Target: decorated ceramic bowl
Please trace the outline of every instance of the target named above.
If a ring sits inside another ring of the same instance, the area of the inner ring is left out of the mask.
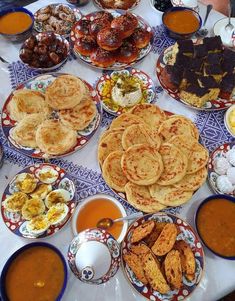
[[[128,10],[132,10],[136,8],[139,4],[141,1],[142,0],[128,1],[120,1],[121,4],[118,3],[118,1],[109,1],[110,3],[105,4],[105,2],[109,2],[108,1],[94,0],[93,1],[94,5],[95,5],[100,9],[106,10],[109,9],[117,9]],[[115,2],[117,2],[116,4],[115,6]],[[127,3],[124,3],[125,2]]]
[[[229,108],[226,112],[224,116],[224,122],[227,130],[231,135],[231,136],[235,137],[235,126],[234,122],[235,118],[235,104],[230,107]]]
[[[112,235],[106,231],[98,228],[94,228],[92,229],[88,229],[78,234],[72,241],[69,247],[67,255],[68,263],[71,270],[78,279],[86,283],[93,284],[100,284],[104,283],[108,281],[115,275],[118,270],[120,263],[120,250],[119,245]]]

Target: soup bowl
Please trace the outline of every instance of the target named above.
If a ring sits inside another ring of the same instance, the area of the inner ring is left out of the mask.
[[[178,39],[188,39],[192,37],[200,28],[202,24],[202,21],[200,15],[192,9],[185,7],[172,7],[164,12],[162,16],[162,20],[163,24],[167,30],[168,34],[171,38]],[[188,23],[185,23],[185,20],[188,20]],[[173,13],[174,14],[174,18],[172,18]],[[174,22],[171,21],[174,20]],[[183,23],[183,28],[182,26]]]
[[[234,240],[234,236],[235,230],[234,231],[235,209],[235,198],[227,195],[220,194],[218,195],[213,195],[209,197],[202,201],[197,210],[195,216],[195,223],[196,229],[202,241],[207,248],[213,253],[217,256],[224,258],[224,259],[235,260]]]
[[[12,254],[5,264],[2,271],[0,281],[0,291],[1,301],[6,301],[13,300],[8,297],[6,282],[8,273],[14,262],[19,256],[23,256],[24,252],[34,249],[34,253],[35,252],[36,248],[41,247],[47,249],[54,252],[57,256],[61,262],[61,267],[62,265],[61,272],[63,273],[64,277],[63,276],[63,281],[61,281],[61,288],[57,291],[59,291],[56,295],[55,301],[59,301],[61,300],[66,288],[67,282],[67,267],[66,262],[61,252],[54,246],[48,243],[42,242],[36,242],[25,245],[16,251],[16,252]],[[40,281],[36,282],[38,283],[34,283],[34,286],[39,286],[41,290],[43,283]],[[30,284],[29,283],[25,283],[24,291],[25,289],[29,290],[30,286]],[[58,275],[58,270],[53,270],[53,273]],[[42,265],[43,261],[44,260],[40,259],[40,266]],[[48,260],[45,264],[48,266]],[[47,256],[49,255],[47,254],[43,254]],[[19,261],[18,263],[17,262],[19,268]],[[16,299],[19,295],[19,292],[17,296]],[[25,278],[22,280],[25,281]],[[45,256],[47,259],[49,258]],[[53,274],[52,276],[53,278],[54,280]],[[35,298],[33,299],[36,301]],[[14,288],[15,290],[15,285]]]
[[[3,32],[0,27],[0,35],[12,41],[13,42],[19,42],[25,40],[31,33],[33,28],[34,22],[34,17],[32,13],[28,10],[22,7],[18,7],[20,8],[14,8],[3,10],[0,11],[0,20],[7,15],[9,15],[12,13],[22,13],[27,15],[31,20],[30,24],[27,25],[22,29],[18,31],[17,32],[17,29],[15,33],[11,33]],[[9,23],[9,28],[11,27]]]

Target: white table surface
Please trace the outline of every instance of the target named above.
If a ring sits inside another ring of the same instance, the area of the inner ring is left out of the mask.
[[[146,300],[135,291],[126,280],[121,268],[118,272],[110,281],[105,284],[97,286],[84,284],[75,278],[68,268],[69,274],[67,287],[62,301],[123,301]],[[235,289],[235,261],[231,261],[218,258],[205,248],[205,271],[200,283],[188,300],[195,301],[215,301]],[[22,246],[32,241],[18,237],[9,231],[0,217],[0,248],[1,252],[0,261],[0,269],[2,269],[4,264],[10,255]],[[65,158],[68,162],[72,162],[94,170],[100,172],[96,159],[97,145],[98,137],[103,129],[99,129],[92,139],[92,142],[80,151]],[[80,76],[92,84],[101,76],[101,71],[89,67],[78,60],[70,62],[67,62],[60,72],[65,72]],[[213,193],[206,182],[203,187],[195,193],[191,201],[186,204],[180,212],[180,216],[185,219],[194,227],[193,219],[195,211],[198,206],[200,201]],[[162,108],[177,113],[182,114],[192,119],[195,117],[197,111],[187,108],[169,97],[166,93],[162,93],[160,98],[157,104]],[[60,250],[66,258],[68,246],[74,236],[69,223],[61,231],[52,237],[42,240],[57,246]],[[153,9],[150,5],[150,1],[146,0],[142,0],[140,5],[133,11],[144,18],[151,26],[161,25],[161,13]],[[5,160],[3,166],[0,170],[0,193],[2,194],[9,180],[15,174],[23,168],[14,164],[8,160]],[[11,91],[11,86],[9,76],[9,72],[6,65],[0,62],[0,102],[2,106],[6,98]],[[0,55],[11,62],[18,59],[18,50],[20,45],[13,44],[2,38],[0,40]],[[156,84],[155,66],[157,55],[152,52],[135,67],[149,74]],[[50,1],[44,0],[40,0],[26,7],[33,12],[49,3],[59,3],[55,0]],[[214,22],[225,16],[213,10],[207,22],[207,27],[212,29]],[[89,4],[81,8],[82,13],[86,14],[96,10],[91,0]],[[205,14],[205,7],[200,4],[200,13],[203,18]]]

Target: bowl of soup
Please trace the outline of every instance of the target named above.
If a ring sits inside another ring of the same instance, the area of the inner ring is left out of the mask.
[[[76,235],[85,230],[91,228],[96,228],[99,221],[104,218],[108,218],[115,219],[127,216],[126,212],[124,208],[120,202],[113,197],[109,195],[103,194],[96,194],[98,195],[88,197],[81,202],[76,209],[73,216],[72,221],[72,228],[74,235]],[[114,223],[111,227],[106,230],[120,243],[125,236],[128,226],[127,220],[122,222],[118,222]]]
[[[24,246],[15,252],[7,261],[1,273],[0,285],[1,301],[21,301],[32,300],[36,301],[47,300],[53,300],[57,301],[61,300],[65,290],[67,282],[67,269],[66,262],[62,254],[57,248],[50,244],[42,242],[35,242]]]
[[[226,259],[235,260],[235,198],[227,195],[219,194],[221,195],[213,195],[205,199],[199,206],[196,212],[195,219],[195,223],[197,231],[202,241],[207,248],[216,255]]]
[[[185,7],[173,7],[167,10],[166,10],[162,16],[162,21],[164,25],[167,30],[168,34],[171,38],[178,39],[186,39],[190,38],[200,29],[202,22],[200,15],[195,11],[192,9]]]
[[[14,42],[16,42],[24,40],[29,36],[32,31],[34,22],[34,17],[32,13],[28,10],[22,7],[18,7],[20,8],[14,8],[3,10],[0,11],[0,34]]]

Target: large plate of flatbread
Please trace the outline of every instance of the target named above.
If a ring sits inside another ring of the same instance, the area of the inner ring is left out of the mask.
[[[157,213],[153,214],[148,214],[138,219],[130,226],[122,244],[121,250],[122,254],[122,265],[124,273],[128,280],[138,293],[150,300],[160,301],[167,300],[183,300],[189,296],[199,284],[204,268],[204,254],[202,246],[197,235],[189,224],[175,215],[162,213]]]
[[[74,152],[85,146],[93,136],[99,126],[101,119],[101,105],[98,97],[95,91],[90,84],[78,77],[72,75],[59,73],[52,73],[35,77],[18,86],[8,97],[3,107],[2,114],[2,125],[3,131],[9,142],[21,152],[31,157],[38,158],[49,158],[65,156]]]
[[[120,196],[135,208],[147,213],[151,213],[162,210],[169,206],[173,207],[181,205],[190,200],[194,192],[200,188],[206,180],[207,172],[208,152],[206,148],[199,143],[199,134],[197,128],[191,120],[183,116],[165,112],[155,105],[151,104],[140,104],[132,108],[129,113],[124,113],[112,121],[110,127],[104,132],[100,138],[98,146],[98,159],[102,172],[103,177],[107,184]]]

